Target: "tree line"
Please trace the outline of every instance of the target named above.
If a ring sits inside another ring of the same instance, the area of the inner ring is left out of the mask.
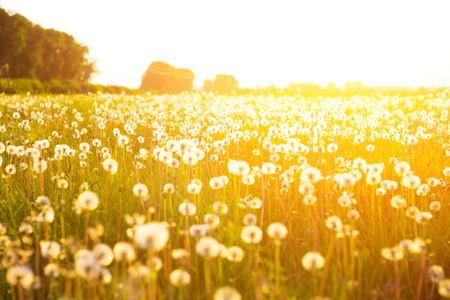
[[[144,91],[149,91],[159,93],[176,93],[193,90],[193,82],[195,75],[193,71],[185,68],[177,68],[165,62],[157,61],[151,63],[144,74],[143,73],[140,89]],[[233,93],[239,90],[239,82],[233,75],[219,74],[212,80],[208,79],[204,81],[203,91],[210,92],[215,92],[223,94]]]
[[[2,77],[15,78],[22,78],[37,79],[42,82],[53,80],[68,80],[85,81],[92,72],[87,72],[87,56],[89,52],[88,47],[79,43],[69,34],[52,29],[45,29],[38,25],[34,24],[20,14],[12,14],[1,8],[0,9],[0,64],[3,68],[2,73]],[[92,64],[90,67],[95,68]]]

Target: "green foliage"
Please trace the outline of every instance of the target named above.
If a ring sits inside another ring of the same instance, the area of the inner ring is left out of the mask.
[[[49,81],[53,79],[64,80],[72,80],[85,81],[87,76],[86,65],[86,56],[88,53],[88,48],[84,45],[80,44],[75,41],[74,37],[66,33],[50,29],[44,29],[38,25],[34,24],[19,14],[10,15],[4,10],[0,8],[0,65],[9,65],[8,77],[13,78],[29,78],[38,79],[41,81]],[[95,66],[91,66],[91,74],[95,72]]]
[[[0,78],[0,93],[11,94],[24,94],[29,92],[33,94],[51,93],[52,94],[77,94],[86,93],[86,84],[77,80],[69,79],[59,80],[55,79],[42,83],[36,79],[28,79],[24,78],[14,79]],[[127,95],[134,95],[139,94],[139,90],[135,90],[125,87],[113,85],[109,86],[89,84],[89,93],[97,93],[120,94],[124,93]]]
[[[39,93],[44,92],[45,88],[43,84],[39,80],[35,79],[13,79],[15,80],[1,79],[0,77],[0,93],[13,94],[21,94],[29,92],[34,93]]]

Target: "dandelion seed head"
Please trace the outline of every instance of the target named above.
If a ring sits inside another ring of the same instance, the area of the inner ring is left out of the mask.
[[[318,252],[309,252],[303,256],[302,260],[302,264],[305,269],[309,271],[312,270],[322,269],[325,263],[325,260],[322,255]]]

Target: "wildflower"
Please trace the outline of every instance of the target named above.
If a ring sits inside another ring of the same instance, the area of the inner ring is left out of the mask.
[[[398,246],[401,249],[405,252],[413,253],[417,253],[420,252],[419,247],[418,249],[418,244],[414,243],[413,241],[408,239],[401,240]]]
[[[33,169],[37,174],[41,174],[42,173],[46,170],[47,170],[47,162],[45,160],[41,159],[38,159],[34,161],[33,165]]]
[[[173,286],[180,287],[190,284],[191,280],[191,276],[190,275],[187,271],[180,269],[176,269],[170,273],[170,282]]]
[[[307,205],[314,205],[316,203],[317,199],[318,198],[313,195],[305,195],[304,199],[303,197],[303,202]]]
[[[97,148],[101,146],[101,141],[99,139],[95,139],[92,141],[92,145]]]
[[[288,232],[287,229],[284,224],[280,223],[273,223],[268,226],[267,232],[269,236],[270,237],[277,240],[281,240],[285,238],[286,237]]]
[[[274,164],[270,163],[264,163],[261,168],[261,172],[264,174],[271,175],[269,174],[274,174],[276,170],[276,168]]]
[[[217,289],[216,292],[214,294],[213,299],[216,300],[241,300],[242,298],[240,294],[235,288],[227,286]]]
[[[446,298],[450,298],[450,279],[443,279],[439,281],[438,287],[438,291],[441,296]]]
[[[51,258],[55,259],[60,255],[61,249],[61,244],[57,243],[59,242],[47,241],[40,241],[40,246],[41,254],[43,258],[47,258],[51,257]]]
[[[418,208],[416,207],[410,207],[406,210],[406,214],[409,218],[414,219],[415,219],[418,213],[420,212]]]
[[[393,261],[397,261],[403,259],[404,253],[402,249],[400,247],[396,246],[392,248],[383,248],[381,252],[382,256],[387,260]]]
[[[402,186],[412,189],[417,189],[420,185],[421,181],[419,177],[418,176],[410,175],[411,176],[406,176],[403,178],[401,182]]]
[[[450,175],[450,167],[445,167],[443,171],[443,173],[445,177],[449,177]]]
[[[224,203],[216,202],[213,204],[213,208],[216,213],[225,214],[227,214],[228,210],[228,206]]]
[[[195,215],[196,211],[196,208],[194,204],[186,202],[180,204],[179,209],[180,213],[184,215],[188,215],[190,216]]]
[[[246,185],[253,185],[255,182],[255,178],[251,174],[247,174],[242,177],[242,182]]]
[[[405,199],[404,199],[399,195],[395,195],[391,200],[391,206],[398,209],[401,208],[406,207],[407,203],[406,203]]]
[[[17,152],[17,148],[13,145],[9,145],[6,147],[6,151],[10,156],[11,154],[11,156],[16,154]]]
[[[59,276],[59,268],[57,264],[51,263],[49,264],[47,264],[44,268],[44,273],[46,277],[55,278]]]
[[[77,203],[80,208],[84,210],[92,211],[96,209],[99,203],[98,195],[93,192],[89,191],[84,191],[86,192],[81,193],[78,197]]]
[[[182,259],[189,258],[190,254],[188,253],[190,252],[185,249],[176,249],[172,250],[172,258],[176,260],[180,260]]]
[[[217,241],[217,240],[211,237],[202,237],[197,241],[196,246],[196,252],[201,256],[210,258],[217,257],[219,254],[220,249],[220,245]]]
[[[398,159],[394,157],[390,157],[389,160],[390,163],[392,164],[396,164],[398,161]]]
[[[406,162],[397,162],[394,168],[395,172],[399,175],[403,175],[409,172],[410,170],[410,165]]]
[[[59,180],[57,184],[58,188],[64,189],[68,189],[67,188],[69,184],[67,180],[63,179]]]
[[[378,188],[376,191],[376,195],[379,196],[384,196],[386,194],[386,190],[382,188]]]
[[[259,198],[255,197],[254,197],[247,202],[247,207],[254,209],[260,209],[262,206],[262,202]]]
[[[211,228],[213,229],[217,227],[219,224],[220,220],[219,216],[218,216],[214,214],[206,214],[204,218],[204,222]]]
[[[437,265],[433,265],[429,267],[428,271],[428,275],[430,279],[430,281],[434,283],[438,283],[442,280],[444,279],[445,275],[444,271],[442,267]]]
[[[243,260],[244,256],[244,252],[241,247],[235,246],[231,246],[233,247],[228,248],[227,253],[227,258],[229,261],[236,262],[240,262]]]
[[[434,187],[438,185],[439,184],[439,180],[433,177],[431,178],[429,178],[427,182],[431,187]]]
[[[139,248],[149,250],[156,252],[161,251],[166,245],[168,241],[169,237],[169,230],[161,223],[155,222],[151,222],[143,225],[136,226],[135,240]]]
[[[90,149],[90,145],[88,143],[84,142],[80,144],[79,147],[82,152],[88,152]]]
[[[363,142],[365,138],[363,137],[365,136],[360,135],[356,135],[358,136],[355,136],[354,140],[355,144],[359,144]]]
[[[223,187],[224,185],[224,184],[223,180],[219,177],[215,177],[211,178],[211,179],[209,183],[212,189],[219,189]]]
[[[353,161],[353,168],[358,168],[360,169],[366,165],[366,161],[365,160],[361,158],[358,158]]]
[[[78,275],[82,278],[88,280],[97,280],[99,276],[101,271],[101,267],[90,251],[85,250],[81,250],[77,252],[75,264],[75,270]]]
[[[359,219],[360,215],[358,211],[354,210],[349,210],[348,214],[347,214],[350,219]]]
[[[332,143],[327,146],[327,151],[330,153],[335,153],[338,149],[338,145],[334,143]]]
[[[163,264],[161,259],[160,258],[156,256],[152,256],[150,259],[149,263],[148,261],[148,266],[151,271],[158,272],[160,270],[161,270]]]
[[[341,207],[349,207],[352,203],[352,199],[346,194],[343,195],[338,198],[338,202]]]
[[[190,183],[187,187],[187,192],[190,194],[198,194],[200,192],[201,186],[197,185],[199,184],[194,183]]]
[[[110,159],[107,159],[102,163],[104,170],[109,172],[113,174],[115,174],[117,172],[118,168],[118,164],[114,159],[108,158]]]
[[[198,238],[205,236],[206,236],[209,231],[209,228],[205,225],[201,225],[195,224],[191,226],[189,230],[190,236]]]
[[[305,269],[309,271],[310,270],[315,270],[323,268],[324,264],[325,264],[325,260],[321,254],[313,251],[314,252],[309,252],[303,256],[302,260],[302,264]]]
[[[416,222],[420,224],[424,224],[429,220],[432,218],[432,214],[429,212],[422,212],[418,211],[415,217]]]
[[[230,161],[230,162],[228,165],[229,172],[234,175],[238,175],[242,176],[248,174],[250,171],[250,167],[247,162],[243,161]]]
[[[356,179],[352,174],[348,173],[343,173],[345,174],[340,174],[340,176],[338,178],[338,182],[344,187],[349,187],[355,185],[356,181]]]
[[[398,185],[396,181],[389,181],[386,185],[386,189],[389,190],[393,190],[397,189]]]
[[[133,247],[130,243],[124,242],[120,242],[116,243],[113,250],[114,258],[117,262],[124,261],[130,262],[134,260],[135,260],[136,256],[135,251]]]
[[[430,209],[436,212],[440,210],[441,208],[441,203],[437,201],[434,201],[430,203]]]
[[[100,273],[101,281],[103,284],[109,284],[111,282],[112,278],[112,277],[111,273],[109,269],[105,267],[103,267],[100,269]]]
[[[38,196],[35,202],[37,204],[42,206],[46,206],[50,205],[50,199],[48,197],[44,196]]]
[[[191,152],[186,152],[183,156],[183,162],[188,166],[192,166],[196,165],[198,161],[198,156]]]
[[[93,248],[92,252],[94,256],[97,260],[101,266],[107,266],[112,262],[113,258],[113,252],[109,246],[105,244],[98,244]]]
[[[308,182],[304,183],[303,183],[299,186],[299,190],[300,194],[305,195],[312,195],[314,193],[315,189],[314,185]]]
[[[141,197],[145,197],[148,193],[148,189],[145,184],[137,183],[133,188],[133,192],[135,195],[136,196]]]
[[[34,275],[32,271],[29,267],[18,265],[17,265],[8,269],[6,275],[6,280],[10,285],[14,286],[20,284],[23,288],[27,289],[27,290],[31,288],[31,287],[34,282]]]
[[[326,227],[330,229],[335,232],[339,232],[342,231],[343,226],[341,220],[336,216],[330,216],[326,221]]]
[[[8,175],[14,175],[16,172],[16,167],[12,164],[11,164],[5,167],[5,173]]]
[[[245,227],[244,227],[241,233],[241,237],[246,243],[255,244],[259,243],[261,241],[263,234],[260,228],[254,225],[250,225]]]
[[[170,184],[165,184],[163,188],[164,193],[166,193],[170,194],[174,193],[175,189],[174,185],[169,183]]]
[[[371,185],[375,185],[380,183],[381,181],[381,177],[379,173],[371,172],[369,172],[366,177],[366,180],[367,184]]]
[[[245,215],[243,221],[245,225],[249,226],[250,225],[256,225],[257,221],[257,219],[255,215],[251,214],[247,214],[246,217]]]
[[[321,173],[318,169],[311,167],[308,168],[302,171],[300,180],[303,182],[315,183],[319,181],[321,177]]]

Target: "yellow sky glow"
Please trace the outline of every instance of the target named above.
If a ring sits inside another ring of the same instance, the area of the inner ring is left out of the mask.
[[[310,82],[322,85],[333,82],[340,86],[347,81],[358,80],[369,86],[386,85],[411,86],[450,86],[450,40],[447,33],[450,28],[450,1],[241,1],[148,1],[84,0],[72,1],[50,0],[3,0],[0,6],[5,9],[15,11],[41,26],[67,32],[89,47],[91,56],[96,59],[101,73],[96,75],[93,81],[100,84],[115,84],[135,88],[139,87],[142,74],[152,61],[165,61],[176,67],[190,68],[195,74],[194,85],[201,87],[203,81],[220,73],[233,75],[239,80],[241,88],[272,85],[285,86],[292,82]]]

